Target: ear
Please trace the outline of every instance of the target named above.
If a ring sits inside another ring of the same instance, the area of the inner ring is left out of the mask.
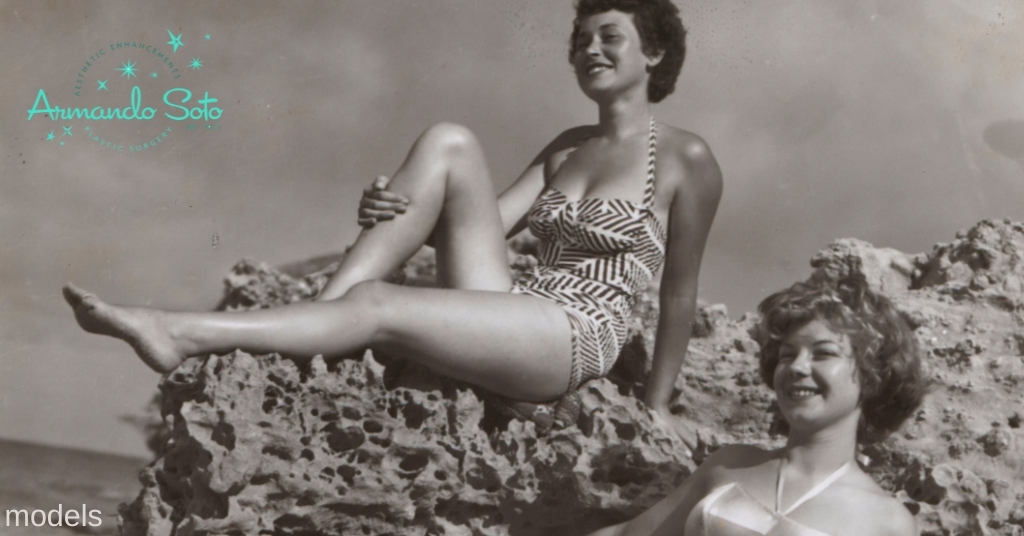
[[[659,51],[656,55],[652,56],[647,56],[647,61],[646,70],[648,73],[652,72],[655,67],[661,62],[664,56],[664,51]]]

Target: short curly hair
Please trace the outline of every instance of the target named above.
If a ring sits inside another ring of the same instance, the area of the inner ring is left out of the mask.
[[[836,281],[817,281],[796,284],[765,299],[758,308],[762,316],[758,334],[761,340],[760,367],[762,378],[768,386],[773,386],[775,371],[778,365],[780,347],[787,336],[815,319],[827,322],[831,328],[850,337],[853,356],[856,361],[862,414],[858,427],[857,442],[867,444],[879,442],[898,429],[919,407],[930,385],[923,372],[916,336],[889,299],[871,290],[863,276],[855,275]],[[779,431],[788,433],[788,424]]]
[[[673,92],[685,58],[686,50],[685,41],[686,31],[680,19],[677,7],[669,0],[576,0],[576,15],[570,40],[569,59],[571,64],[577,51],[577,39],[579,34],[581,21],[588,16],[614,10],[632,15],[634,24],[641,40],[642,50],[649,58],[663,53],[662,59],[652,70],[647,90],[649,102],[658,103]]]

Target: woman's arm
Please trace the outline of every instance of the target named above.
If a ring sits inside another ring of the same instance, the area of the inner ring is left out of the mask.
[[[698,275],[707,237],[716,213],[722,190],[722,176],[718,165],[706,143],[697,136],[687,134],[672,142],[675,157],[670,163],[683,175],[674,192],[669,213],[667,255],[660,290],[660,313],[651,372],[647,380],[646,404],[665,420],[670,418],[668,406],[673,388],[685,356],[693,325],[698,289]]]
[[[538,154],[519,178],[498,196],[499,209],[507,238],[511,238],[523,230],[527,224],[526,215],[535,200],[543,191],[549,181],[569,152],[590,134],[592,127],[583,126],[573,128],[563,132],[553,140]]]
[[[498,196],[498,206],[506,238],[510,238],[522,231],[526,224],[526,215],[533,202],[542,192],[546,183],[544,170],[545,164],[543,160],[539,161],[544,153],[538,156],[516,180]]]

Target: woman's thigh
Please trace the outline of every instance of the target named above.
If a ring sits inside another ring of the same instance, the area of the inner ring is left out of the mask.
[[[392,189],[413,199],[427,200],[432,196],[443,195],[443,199],[431,200],[427,203],[440,208],[433,231],[433,242],[437,256],[437,276],[439,284],[447,288],[506,291],[510,289],[512,280],[507,255],[507,245],[495,188],[480,143],[472,132],[464,126],[448,123],[439,123],[428,128],[418,140],[403,167],[392,181]],[[445,187],[432,189],[426,182],[407,179],[413,174],[403,172],[425,169],[438,165],[438,161],[444,161]]]
[[[366,297],[376,315],[377,330],[370,347],[419,362],[438,372],[485,388],[493,392],[516,399],[534,401],[550,400],[564,393],[569,383],[572,356],[571,333],[568,318],[559,305],[540,298],[503,292],[403,287],[376,282],[358,285],[353,291]]]

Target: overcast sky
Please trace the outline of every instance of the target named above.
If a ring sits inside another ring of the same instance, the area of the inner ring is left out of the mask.
[[[277,265],[340,250],[356,235],[354,210],[360,190],[375,174],[394,172],[416,134],[434,121],[460,121],[479,134],[498,186],[506,186],[550,139],[566,127],[596,121],[595,107],[578,91],[565,55],[572,13],[570,0],[476,0],[296,2],[26,2],[0,1],[0,258],[0,436],[133,454],[144,453],[143,439],[117,416],[141,412],[159,380],[121,343],[80,332],[58,290],[71,280],[112,302],[204,310],[217,303],[227,269],[243,256]],[[983,218],[1024,219],[1024,7],[1016,0],[773,0],[691,0],[679,2],[689,32],[689,55],[676,93],[654,109],[658,118],[706,138],[724,171],[725,191],[703,263],[701,299],[727,304],[734,317],[753,308],[763,296],[808,275],[808,259],[835,237],[854,237],[910,252],[923,251]],[[153,121],[56,121],[26,114],[42,88],[54,107],[130,107],[132,86],[140,87],[142,104],[158,111]],[[216,130],[190,130],[162,114],[178,112],[162,102],[164,92],[178,86],[194,92],[190,107],[207,92],[223,110]],[[109,50],[89,67],[76,97],[76,73],[101,49],[118,42],[141,42],[172,58],[177,74],[148,49]],[[156,145],[134,154],[128,147],[154,138],[168,126],[173,130]],[[90,139],[90,134],[123,146],[122,154]],[[125,63],[135,66],[137,77],[124,76]],[[182,39],[175,53],[167,30]]]

